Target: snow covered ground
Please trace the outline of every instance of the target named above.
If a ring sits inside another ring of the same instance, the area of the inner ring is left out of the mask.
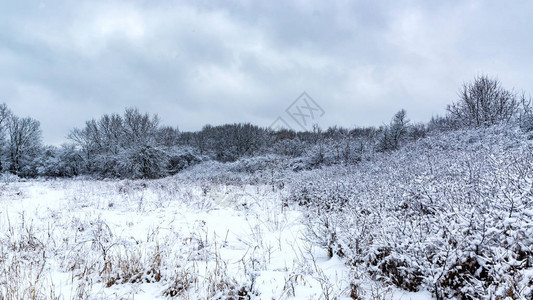
[[[215,186],[187,184],[168,179],[156,181],[88,181],[80,180],[13,182],[0,184],[0,228],[2,233],[0,251],[0,298],[15,299],[151,299],[172,297],[190,299],[335,299],[350,298],[353,273],[339,257],[329,258],[326,251],[315,246],[306,237],[306,229],[302,221],[302,212],[296,208],[283,207],[280,191],[273,192],[268,186]],[[369,299],[378,296],[388,299],[429,299],[428,292],[404,293],[369,281],[364,284]]]
[[[0,195],[0,227],[2,233],[0,251],[0,295],[8,299],[46,298],[59,299],[149,299],[171,297],[194,299],[201,298],[242,299],[252,298],[263,299],[318,299],[349,298],[352,273],[338,257],[329,258],[326,252],[307,241],[300,211],[282,206],[280,193],[271,191],[268,186],[211,186],[189,185],[166,179],[159,181],[41,181],[2,183]],[[426,294],[422,293],[401,299],[417,299]],[[392,296],[393,291],[383,291]]]

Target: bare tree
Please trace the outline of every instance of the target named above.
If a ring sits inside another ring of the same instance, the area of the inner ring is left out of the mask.
[[[382,138],[380,142],[380,148],[382,151],[391,150],[397,150],[399,147],[402,140],[404,139],[408,132],[408,127],[410,120],[407,119],[406,110],[402,109],[396,113],[392,120],[390,124],[383,129],[383,134]]]
[[[156,139],[158,144],[160,144],[165,147],[169,148],[178,144],[179,143],[180,133],[179,129],[177,127],[175,128],[169,126],[165,126],[163,127],[162,127],[157,130]]]
[[[32,118],[21,118],[12,115],[8,119],[7,128],[9,139],[8,143],[10,170],[13,174],[21,175],[22,167],[28,164],[31,160],[37,156],[41,145],[41,136],[40,123]]]
[[[533,112],[532,101],[531,96],[527,97],[525,93],[522,93],[519,98],[521,108],[519,114],[519,118],[520,126],[527,131],[533,131]]]
[[[6,124],[9,116],[10,116],[10,112],[5,103],[1,104],[0,105],[0,172],[2,171],[3,167],[2,162],[4,157],[5,139]]]
[[[1,104],[0,105],[0,130],[4,129],[5,123],[6,122],[8,117],[10,114],[10,112],[5,103]]]
[[[127,108],[124,113],[124,133],[125,137],[124,142],[129,146],[134,146],[150,144],[154,142],[159,126],[159,117],[155,115],[151,117],[148,113],[143,114],[139,112],[138,108]]]
[[[132,177],[158,177],[164,175],[164,165],[166,161],[166,154],[158,148],[162,145],[158,139],[159,127],[159,119],[157,115],[152,116],[140,113],[136,108],[125,109],[123,116],[116,114],[102,116],[99,120],[88,121],[83,129],[73,129],[68,137],[83,154],[85,168],[88,172],[113,177],[117,176]]]
[[[463,125],[476,127],[493,125],[500,122],[508,122],[518,113],[519,103],[516,93],[503,88],[499,80],[490,78],[484,74],[475,78],[474,82],[465,83],[459,93],[459,100],[455,103],[448,105],[447,109],[455,119],[459,120]]]

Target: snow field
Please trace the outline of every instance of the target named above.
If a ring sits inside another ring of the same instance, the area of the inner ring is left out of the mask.
[[[230,299],[286,299],[290,298],[309,299],[344,297],[349,296],[350,271],[339,258],[328,258],[326,251],[315,246],[305,238],[306,229],[300,211],[282,206],[279,192],[272,192],[268,186],[203,186],[183,184],[167,179],[158,181],[84,181],[16,182],[3,184],[0,205],[1,249],[0,299],[150,299],[170,297],[189,299],[207,298]]]

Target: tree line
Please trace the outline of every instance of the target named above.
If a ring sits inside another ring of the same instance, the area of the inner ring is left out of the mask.
[[[497,79],[482,75],[461,87],[456,101],[448,106],[446,115],[433,117],[428,124],[412,123],[403,109],[394,115],[390,122],[379,127],[351,128],[331,127],[324,130],[315,125],[311,131],[300,132],[284,129],[277,131],[250,124],[229,124],[217,126],[207,125],[197,132],[183,132],[177,128],[161,125],[158,116],[140,112],[137,108],[128,108],[121,114],[106,114],[97,119],[88,120],[83,127],[73,129],[67,137],[68,142],[59,147],[43,145],[39,122],[29,117],[22,118],[13,114],[5,104],[0,105],[0,171],[23,177],[70,177],[86,175],[104,178],[156,178],[175,174],[186,168],[204,161],[234,162],[240,159],[271,155],[282,156],[297,160],[305,160],[304,168],[313,168],[323,164],[356,163],[376,152],[395,151],[410,141],[423,137],[432,131],[442,131],[470,127],[492,126],[503,123],[516,123],[526,130],[533,130],[533,120],[530,99],[512,90],[505,89]]]

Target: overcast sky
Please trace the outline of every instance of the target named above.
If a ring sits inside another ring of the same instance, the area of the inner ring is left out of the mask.
[[[0,103],[5,102],[17,115],[34,117],[41,122],[45,143],[60,144],[72,127],[81,127],[86,120],[134,106],[143,111],[159,114],[164,124],[178,126],[182,130],[196,130],[207,124],[246,122],[268,127],[279,115],[288,121],[285,110],[304,90],[326,111],[318,122],[323,128],[335,124],[348,127],[384,124],[400,109],[405,108],[412,121],[428,121],[432,115],[444,113],[445,106],[456,99],[458,87],[478,74],[497,76],[506,87],[531,92],[533,80],[532,1],[265,1],[221,1],[219,5],[210,1],[23,1],[3,1],[0,5]]]

